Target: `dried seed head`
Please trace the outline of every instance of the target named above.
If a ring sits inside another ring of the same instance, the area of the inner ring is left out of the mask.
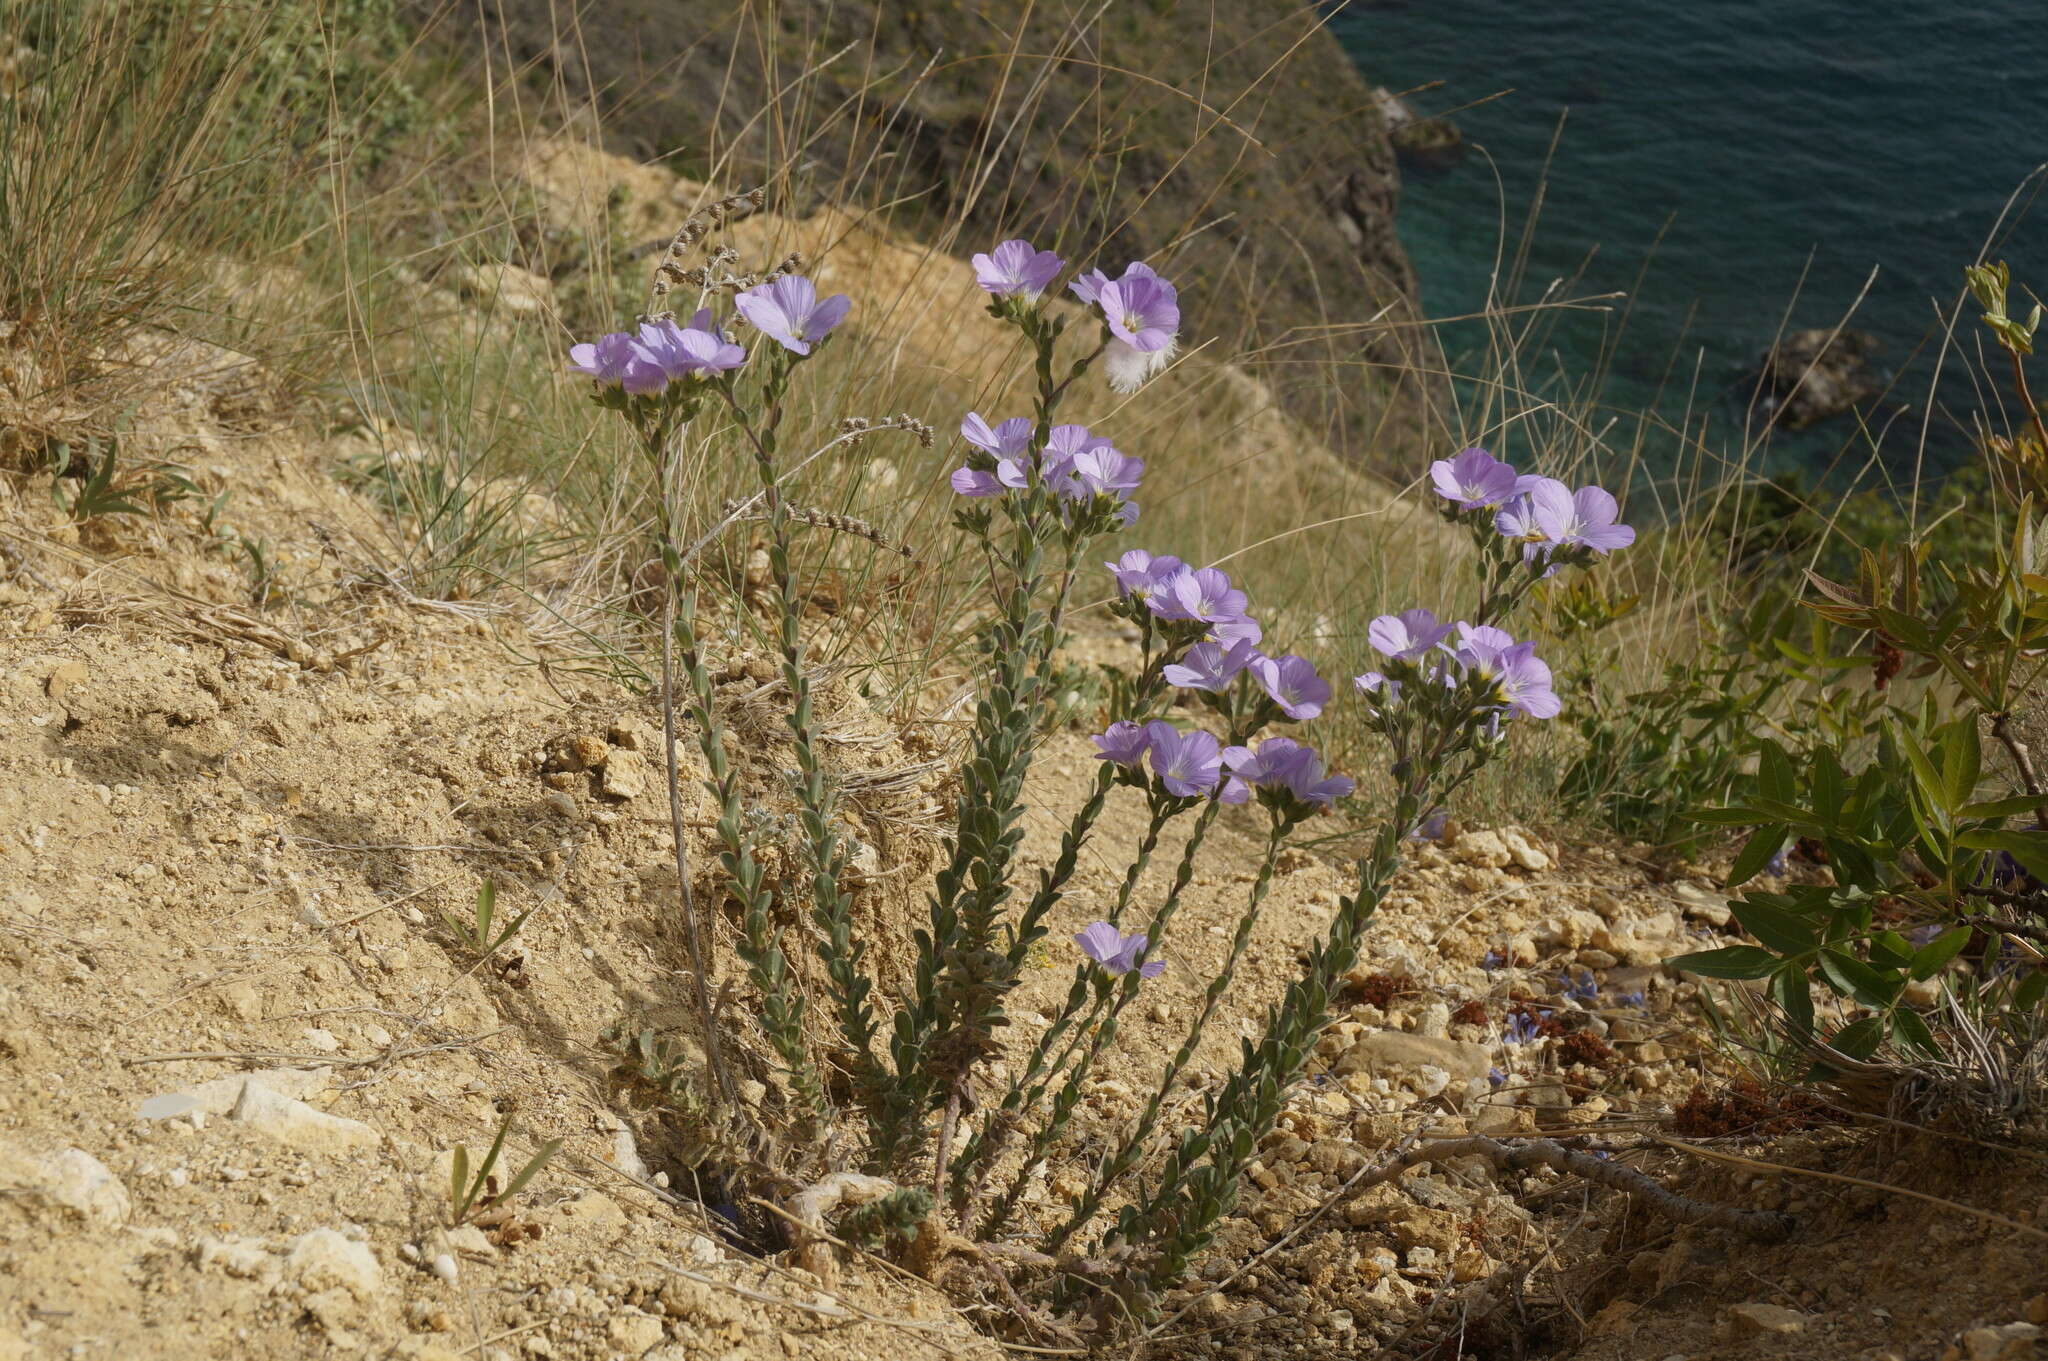
[[[704,242],[716,265],[720,254],[731,250],[730,246],[709,244],[706,239],[712,231],[760,211],[765,202],[765,193],[760,187],[719,200],[693,212],[686,218],[670,241],[654,271],[652,290],[657,300],[682,282],[698,282],[683,265],[684,258],[700,243]],[[725,257],[727,261],[737,256],[735,252]],[[712,286],[699,282],[700,287]]]
[[[909,558],[915,558],[915,552],[908,546],[893,539],[871,523],[851,516],[785,503],[784,512],[790,519],[817,528],[861,538]],[[758,507],[749,508],[747,502],[739,499],[728,499],[721,507],[721,519],[766,519],[766,512]]]

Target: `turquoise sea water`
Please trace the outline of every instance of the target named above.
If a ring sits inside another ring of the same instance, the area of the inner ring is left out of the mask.
[[[1628,289],[1634,301],[1607,395],[1617,406],[1648,401],[1676,351],[1683,371],[1699,356],[1702,394],[1715,403],[1720,431],[1741,426],[1740,370],[1769,343],[1787,312],[1794,327],[1838,322],[1875,266],[1878,276],[1851,323],[1881,340],[1880,364],[1900,378],[1894,390],[1924,409],[1932,373],[1934,308],[1958,295],[1961,268],[1985,245],[2048,296],[2048,201],[2030,206],[2033,182],[2000,233],[1993,230],[2007,199],[2048,156],[2048,7],[2037,0],[1700,0],[1687,4],[1620,0],[1367,0],[1335,15],[1333,29],[1371,82],[1400,91],[1442,82],[1409,102],[1430,113],[1512,93],[1454,114],[1475,152],[1446,174],[1407,176],[1399,226],[1433,316],[1468,312],[1484,301],[1506,209],[1511,252],[1541,180],[1548,180],[1543,211],[1532,237],[1527,298],[1552,278],[1582,272],[1581,293]],[[1773,442],[1773,462],[1824,466],[1856,435],[1840,420]],[[1590,367],[1603,341],[1598,321],[1561,329],[1567,363]],[[1910,467],[1918,420],[1897,425],[1883,443],[1883,460],[1900,472]],[[1939,389],[1949,410],[1970,409],[1971,381],[1958,370]],[[1933,458],[1954,461],[1968,446],[1937,418]]]

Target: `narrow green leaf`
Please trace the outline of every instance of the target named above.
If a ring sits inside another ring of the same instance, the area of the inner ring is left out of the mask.
[[[1929,808],[1946,811],[1950,806],[1946,796],[1945,783],[1926,752],[1912,733],[1901,724],[1895,731],[1899,749],[1909,763],[1922,798]]]
[[[494,1199],[499,1203],[507,1202],[528,1183],[559,1150],[563,1141],[559,1139],[552,1139],[544,1144]]]
[[[1958,809],[1969,802],[1981,775],[1981,747],[1975,715],[1949,725],[1943,736],[1943,771],[1947,808]]]
[[[1764,738],[1759,744],[1758,788],[1763,798],[1785,804],[1793,803],[1798,797],[1797,775],[1790,757],[1775,740]]]
[[[1769,820],[1759,810],[1745,806],[1732,806],[1717,808],[1700,808],[1692,810],[1689,815],[1694,821],[1713,826],[1754,826]]]
[[[2023,980],[2015,989],[2013,994],[2012,1011],[2023,1013],[2033,1010],[2048,993],[2048,971],[2036,971]]]
[[[1958,926],[1939,936],[1915,953],[1909,963],[1910,975],[1916,981],[1928,979],[1941,971],[1967,944],[1973,933],[1970,927]]]
[[[1970,819],[1993,819],[2031,814],[2044,801],[2031,795],[2021,794],[1999,799],[1970,803],[1957,810],[1958,817]]]
[[[2048,832],[2026,829],[1992,829],[1978,828],[1956,836],[1956,844],[1967,849],[2002,850],[2013,856],[2029,874],[2038,879],[2048,880]]]
[[[1901,1008],[1891,1014],[1891,1037],[1902,1046],[1926,1058],[1937,1059],[1941,1057],[1941,1052],[1927,1023],[1918,1013],[1906,1008]]]
[[[1795,956],[1811,950],[1818,944],[1817,934],[1811,925],[1794,914],[1752,897],[1731,902],[1730,908],[1737,921],[1762,944],[1781,956]]]
[[[1886,1032],[1884,1018],[1880,1016],[1867,1016],[1836,1032],[1826,1041],[1829,1045],[1850,1058],[1867,1059],[1875,1052]]]
[[[1786,828],[1778,824],[1768,824],[1756,829],[1744,844],[1731,867],[1726,886],[1733,889],[1748,881],[1761,871],[1782,846],[1786,837]]]
[[[1833,822],[1838,818],[1846,795],[1847,777],[1835,752],[1831,747],[1822,744],[1813,751],[1809,765],[1809,782],[1812,805],[1824,821]]]
[[[1779,963],[1778,957],[1763,949],[1752,946],[1731,946],[1710,951],[1689,953],[1666,961],[1668,966],[1681,971],[1707,977],[1734,979],[1753,979],[1766,977]]]
[[[1903,968],[1908,966],[1914,957],[1914,950],[1911,942],[1897,931],[1887,930],[1873,937],[1869,943],[1870,958],[1873,965],[1883,968]]]
[[[1822,974],[1836,990],[1868,1006],[1879,1008],[1888,1007],[1903,987],[1904,980],[1895,973],[1886,975],[1839,949],[1829,948],[1819,952],[1818,961]]]
[[[1794,964],[1777,971],[1771,978],[1768,993],[1784,1010],[1790,1023],[1798,1035],[1810,1035],[1814,1028],[1814,1013],[1811,984],[1804,964]]]

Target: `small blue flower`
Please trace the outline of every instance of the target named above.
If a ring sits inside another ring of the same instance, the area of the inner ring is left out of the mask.
[[[1489,949],[1481,961],[1481,967],[1488,972],[1497,970],[1505,965],[1506,957],[1502,951],[1497,949]]]
[[[1436,842],[1443,839],[1448,817],[1446,810],[1439,808],[1431,811],[1420,823],[1410,837],[1415,840]]]
[[[1597,999],[1599,991],[1598,984],[1590,973],[1583,974],[1576,982],[1568,972],[1561,975],[1557,981],[1558,989],[1561,995],[1571,1000],[1583,1003],[1591,1002]]]
[[[1503,1035],[1503,1042],[1509,1044],[1521,1044],[1530,1042],[1539,1037],[1540,1026],[1536,1018],[1526,1012],[1516,1012],[1509,1017],[1508,1023]]]
[[[1788,871],[1787,851],[1781,847],[1766,863],[1764,871],[1772,876],[1783,877]]]
[[[1507,1073],[1498,1067],[1490,1067],[1488,1073],[1488,1079],[1491,1086],[1497,1088],[1505,1084],[1508,1079]]]
[[[1643,1008],[1647,1005],[1644,991],[1639,990],[1618,995],[1616,1000],[1620,1006],[1635,1008]]]

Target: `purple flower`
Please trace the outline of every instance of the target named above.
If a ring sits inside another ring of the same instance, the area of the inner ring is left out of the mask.
[[[1184,570],[1185,566],[1179,558],[1168,555],[1155,556],[1143,549],[1133,549],[1123,554],[1117,562],[1104,564],[1112,573],[1121,594],[1146,599],[1165,580]]]
[[[1233,644],[1240,641],[1256,644],[1262,640],[1262,629],[1257,620],[1248,614],[1241,614],[1214,621],[1205,636],[1205,640]]]
[[[1377,697],[1380,703],[1390,703],[1399,699],[1401,682],[1391,680],[1379,671],[1369,671],[1354,677],[1354,689],[1365,695]]]
[[[1490,1067],[1488,1073],[1488,1079],[1490,1086],[1497,1088],[1505,1084],[1508,1080],[1508,1073],[1497,1067]]]
[[[1221,776],[1220,744],[1214,736],[1202,730],[1183,732],[1163,720],[1153,720],[1146,725],[1151,768],[1169,793],[1182,798],[1196,797],[1214,790]]]
[[[1496,949],[1489,949],[1482,958],[1481,967],[1488,972],[1492,972],[1506,965],[1506,957],[1503,951]]]
[[[962,422],[959,433],[966,442],[995,457],[994,470],[963,467],[951,474],[950,484],[958,494],[971,497],[992,497],[1027,484],[1023,455],[1030,442],[1034,424],[1026,417],[1009,418],[993,428],[978,413],[969,412]]]
[[[1413,840],[1439,841],[1443,838],[1448,819],[1447,811],[1438,807],[1426,815],[1411,835]]]
[[[1148,270],[1142,275],[1127,270],[1125,277],[1100,287],[1096,301],[1113,336],[1138,351],[1150,353],[1168,349],[1174,344],[1180,322],[1176,288]]]
[[[1620,994],[1615,998],[1618,1004],[1626,1007],[1637,1008],[1642,1008],[1646,1006],[1646,1000],[1644,991],[1639,990]]]
[[[1222,759],[1232,772],[1231,783],[1268,789],[1285,789],[1302,802],[1325,806],[1354,790],[1354,781],[1342,776],[1325,776],[1321,758],[1311,749],[1288,738],[1275,737],[1262,741],[1256,751],[1243,746],[1233,746],[1224,750]],[[1241,797],[1226,797],[1225,802],[1243,802]]]
[[[1129,973],[1135,966],[1142,978],[1150,979],[1158,976],[1166,968],[1164,959],[1137,962],[1148,946],[1148,937],[1142,932],[1125,937],[1106,921],[1097,921],[1077,933],[1074,938],[1082,952],[1113,976]]]
[[[1137,769],[1148,750],[1150,739],[1146,729],[1138,724],[1127,720],[1113,723],[1101,734],[1092,739],[1099,749],[1098,760],[1106,760],[1126,768]]]
[[[1312,664],[1306,658],[1290,654],[1279,658],[1258,657],[1250,662],[1250,670],[1263,689],[1289,718],[1297,720],[1316,718],[1332,697],[1332,687],[1317,674]]]
[[[1001,495],[1007,490],[994,473],[963,467],[954,471],[950,476],[950,485],[957,494],[968,497],[983,498]]]
[[[1498,703],[1529,717],[1543,719],[1554,717],[1561,711],[1562,702],[1552,689],[1553,679],[1549,666],[1536,656],[1534,641],[1517,643],[1504,631],[1488,626],[1471,626],[1460,622],[1461,643],[1456,652],[1457,659],[1478,679],[1491,683]]]
[[[1028,417],[1012,417],[993,427],[977,413],[970,411],[963,419],[960,428],[960,436],[969,443],[999,458],[1015,458],[1028,448],[1034,425]]]
[[[1216,623],[1242,616],[1248,602],[1245,593],[1232,587],[1229,577],[1219,569],[1206,567],[1198,569],[1184,569],[1162,582],[1147,602],[1153,613],[1161,618]]]
[[[620,332],[608,334],[593,342],[574,345],[569,351],[572,371],[584,374],[604,386],[619,388],[636,395],[658,392],[667,385],[668,376],[633,334]]]
[[[975,254],[972,258],[979,286],[996,297],[1019,296],[1035,301],[1063,267],[1063,261],[1054,252],[1037,250],[1028,242],[1018,238],[1002,242],[988,254]]]
[[[1560,546],[1585,547],[1600,555],[1632,544],[1636,536],[1632,527],[1616,523],[1619,505],[1611,494],[1596,486],[1582,487],[1575,494],[1553,479],[1542,479],[1527,494],[1535,527],[1547,542]]]
[[[1256,750],[1243,746],[1233,746],[1225,749],[1221,757],[1235,777],[1251,785],[1262,787],[1276,787],[1284,785],[1291,767],[1311,754],[1310,749],[1290,738],[1274,737],[1263,741]]]
[[[1253,643],[1241,640],[1228,646],[1217,642],[1201,642],[1190,648],[1180,662],[1164,666],[1162,676],[1169,684],[1182,688],[1214,692],[1224,691],[1239,673],[1259,659]]]
[[[852,303],[846,294],[837,294],[820,301],[814,283],[803,275],[787,275],[771,283],[756,286],[737,295],[734,303],[741,315],[756,328],[796,354],[809,355],[812,345],[822,340],[845,319]]]
[[[1502,654],[1496,688],[1501,702],[1511,709],[1528,717],[1542,719],[1554,718],[1562,709],[1562,700],[1554,693],[1552,671],[1535,653],[1535,643],[1531,641],[1519,644]]]
[[[688,327],[679,327],[671,319],[644,324],[639,331],[639,344],[671,381],[707,377],[739,367],[746,359],[746,349],[726,340],[717,328],[708,309],[702,309]]]
[[[1083,453],[1111,447],[1108,439],[1092,434],[1088,427],[1068,422],[1051,428],[1043,455],[1044,478],[1049,482],[1070,477],[1075,459]]]
[[[1084,304],[1093,305],[1098,301],[1102,289],[1112,282],[1101,269],[1092,269],[1076,277],[1070,285],[1070,289]],[[1126,267],[1122,278],[1127,279],[1138,277],[1158,277],[1144,262],[1131,262]]]
[[[1145,465],[1143,461],[1123,454],[1106,442],[1074,455],[1068,471],[1072,480],[1086,495],[1110,494],[1122,501],[1138,487]]]
[[[1496,510],[1494,525],[1497,532],[1509,540],[1524,542],[1532,549],[1545,542],[1545,535],[1536,522],[1531,493],[1517,494]]]
[[[1097,283],[1092,277],[1087,284],[1101,310],[1113,338],[1104,357],[1110,386],[1120,393],[1134,392],[1169,363],[1176,345],[1180,319],[1176,289],[1149,269],[1135,264],[1117,281]]]
[[[1583,1003],[1597,1001],[1599,986],[1589,971],[1575,981],[1568,972],[1558,978],[1558,988],[1561,995],[1571,1000]]]
[[[1540,1033],[1540,1023],[1527,1012],[1518,1011],[1510,1016],[1502,1038],[1506,1044],[1517,1045],[1531,1042],[1537,1039]]]
[[[1438,460],[1431,465],[1431,477],[1437,493],[1464,510],[1473,510],[1499,505],[1516,494],[1520,480],[1511,465],[1495,459],[1483,449],[1472,446],[1450,460]]]
[[[1373,620],[1368,629],[1368,643],[1384,655],[1398,660],[1415,660],[1434,647],[1452,632],[1452,626],[1440,623],[1432,611],[1425,608],[1414,608],[1397,615],[1382,615]]]
[[[1285,783],[1290,792],[1303,802],[1322,807],[1329,807],[1337,798],[1348,796],[1355,790],[1355,781],[1348,776],[1325,774],[1320,756],[1308,750],[1305,756],[1288,770]]]

